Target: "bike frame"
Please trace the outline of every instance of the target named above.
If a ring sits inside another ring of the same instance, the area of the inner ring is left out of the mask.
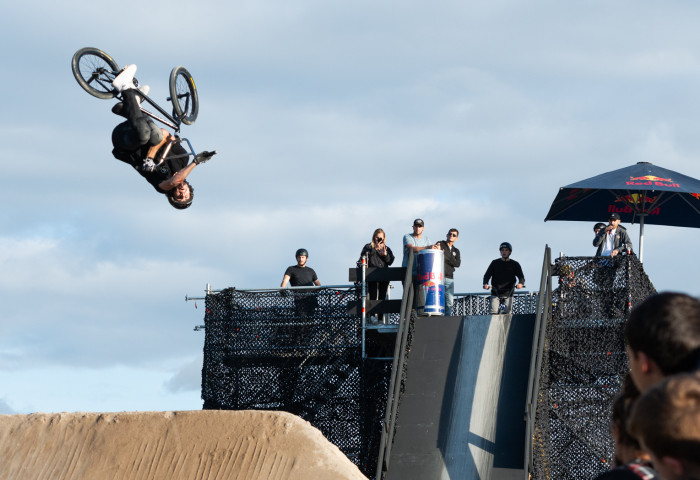
[[[140,109],[144,114],[168,127],[172,128],[176,135],[180,130],[180,126],[181,122],[173,116],[169,114],[153,100],[145,94],[138,90],[137,89],[137,94],[143,99],[142,103],[146,102],[155,108],[155,109],[166,118],[162,118],[140,106]],[[179,138],[180,142],[186,142],[189,148],[189,153],[187,155],[181,154],[168,157],[168,154],[174,141],[170,142],[166,147],[160,161],[158,164],[162,163],[166,157],[173,159],[188,156],[196,157],[195,151],[189,139],[185,138]]]
[[[141,111],[148,116],[157,121],[158,121],[171,128],[177,133],[181,130],[180,129],[181,121],[175,118],[169,114],[153,100],[139,90],[137,90],[137,94],[145,101],[155,108],[159,113],[166,118],[162,118],[155,114],[141,107]]]

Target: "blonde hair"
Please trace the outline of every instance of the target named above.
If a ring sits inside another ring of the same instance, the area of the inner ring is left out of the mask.
[[[384,243],[386,246],[387,238],[386,240],[386,235],[383,229],[379,228],[377,228],[372,235],[371,241],[370,244],[372,248],[376,248],[377,246],[375,243],[375,238],[379,232],[380,233],[383,234],[384,238]]]

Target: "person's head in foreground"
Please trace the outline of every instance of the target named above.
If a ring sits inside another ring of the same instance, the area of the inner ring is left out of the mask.
[[[628,420],[628,431],[637,438],[644,449],[649,452],[655,469],[663,480],[700,480],[700,371],[687,374],[675,375],[652,387],[635,401]]]
[[[632,310],[625,325],[624,332],[632,379],[639,390],[643,392],[669,375],[693,371],[697,368],[700,357],[700,300],[682,293],[672,292],[665,292],[651,296]]]
[[[615,399],[612,406],[611,423],[612,435],[615,442],[615,464],[622,465],[638,460],[649,460],[648,454],[644,453],[638,441],[628,432],[626,423],[634,401],[640,394],[633,382],[629,373],[625,378],[622,390]]]

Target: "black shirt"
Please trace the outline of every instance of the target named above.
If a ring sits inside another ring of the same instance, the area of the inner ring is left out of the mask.
[[[292,287],[303,286],[313,286],[315,281],[318,280],[317,276],[315,272],[312,268],[308,267],[302,267],[295,265],[287,268],[285,272],[285,277],[287,274],[290,278],[290,284]]]

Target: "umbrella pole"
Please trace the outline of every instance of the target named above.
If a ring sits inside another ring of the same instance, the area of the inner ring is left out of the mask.
[[[640,263],[643,263],[643,240],[644,222],[645,214],[641,214],[640,217],[640,230],[639,251],[639,255]]]

